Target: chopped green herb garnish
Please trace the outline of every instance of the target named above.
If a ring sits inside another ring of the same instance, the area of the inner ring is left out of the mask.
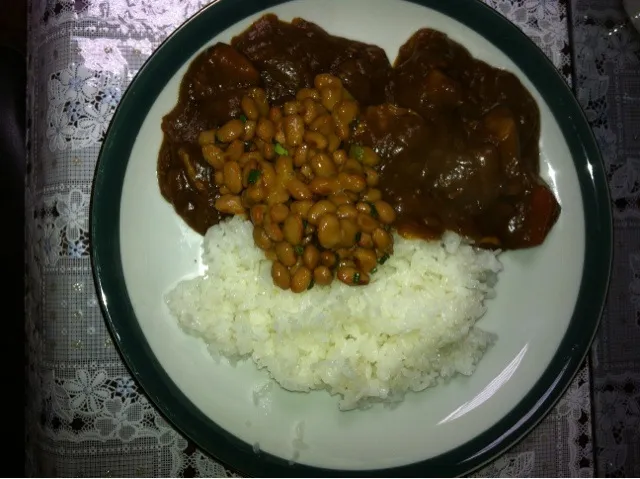
[[[369,272],[372,274],[376,273],[377,271],[377,267],[375,267]]]
[[[389,258],[390,257],[389,254],[384,254],[378,261],[379,264],[383,265]]]
[[[289,154],[287,149],[284,148],[280,143],[276,143],[274,148],[276,153],[281,156],[285,156]]]
[[[257,182],[261,175],[261,171],[258,169],[252,169],[249,173],[247,182],[251,185],[255,184]]]
[[[353,276],[353,283],[355,284],[359,284],[360,282],[360,274],[359,272],[355,272]]]
[[[357,232],[355,236],[355,241],[357,244],[361,240],[362,234],[361,232]]]
[[[359,161],[363,160],[364,154],[364,148],[358,145],[353,144],[355,145],[351,145],[349,152],[349,156]]]
[[[246,123],[248,120],[246,116],[247,115],[241,114],[239,118],[243,123]]]
[[[375,219],[379,218],[379,214],[376,207],[375,206],[372,202],[368,202],[371,211],[370,212],[371,216]]]
[[[307,289],[307,290],[311,290],[314,287],[315,283],[314,279],[312,279]]]
[[[302,223],[303,225],[303,230],[307,230],[306,229],[308,225],[308,222],[305,218]]]
[[[299,256],[303,254],[304,250],[304,248],[302,246],[298,245],[294,248],[295,253]]]

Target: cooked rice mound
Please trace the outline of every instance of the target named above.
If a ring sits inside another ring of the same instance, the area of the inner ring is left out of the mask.
[[[373,274],[369,285],[360,287],[348,286],[336,281],[329,286],[316,286],[300,295],[280,289],[273,284],[270,273],[271,263],[253,243],[251,222],[235,216],[209,229],[203,241],[203,260],[207,268],[206,275],[182,281],[168,293],[166,299],[170,310],[185,331],[204,340],[214,356],[221,355],[233,361],[250,357],[259,368],[264,368],[285,389],[303,392],[320,389],[342,396],[338,407],[345,410],[368,405],[373,401],[398,402],[407,391],[420,391],[456,374],[470,375],[495,336],[473,326],[485,312],[484,300],[493,296],[493,286],[502,267],[495,252],[478,249],[462,242],[459,236],[448,232],[440,241],[407,240],[395,234],[394,254]]]

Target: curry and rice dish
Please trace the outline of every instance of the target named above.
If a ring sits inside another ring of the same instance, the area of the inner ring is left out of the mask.
[[[456,373],[470,374],[494,336],[473,326],[485,311],[484,300],[492,295],[499,270],[498,251],[540,246],[556,221],[561,208],[539,175],[540,118],[536,102],[516,76],[473,58],[466,49],[434,29],[419,29],[401,48],[392,67],[382,48],[328,34],[321,27],[301,19],[285,22],[266,14],[228,44],[217,43],[195,57],[182,80],[177,105],[163,120],[164,139],[157,162],[160,192],[187,224],[204,236],[203,253],[208,275],[180,283],[168,296],[168,305],[184,329],[205,339],[214,354],[251,358],[285,388],[298,391],[324,388],[343,397],[342,408],[353,408],[370,399],[397,400],[408,390],[420,390]]]

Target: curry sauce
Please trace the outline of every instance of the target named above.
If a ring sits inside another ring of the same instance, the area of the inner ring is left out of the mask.
[[[560,206],[539,175],[540,116],[535,100],[515,75],[473,58],[466,49],[435,29],[420,29],[402,47],[392,67],[381,47],[330,35],[315,24],[297,18],[289,24],[267,14],[228,44],[219,43],[205,50],[192,62],[182,81],[177,105],[163,120],[164,139],[158,159],[158,177],[161,193],[192,228],[202,234],[224,216],[214,206],[220,195],[211,166],[204,160],[197,136],[242,115],[240,100],[254,87],[264,88],[270,105],[280,106],[293,99],[300,89],[313,87],[314,77],[325,72],[336,76],[360,106],[360,116],[351,124],[352,134],[340,148],[346,151],[355,146],[372,148],[381,159],[379,187],[385,200],[393,206],[397,215],[393,225],[404,237],[437,238],[446,230],[453,230],[483,246],[507,249],[527,248],[542,243],[558,217]]]

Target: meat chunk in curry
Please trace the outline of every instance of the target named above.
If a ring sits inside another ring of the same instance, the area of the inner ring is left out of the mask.
[[[246,31],[232,40],[231,44],[250,59],[259,70],[270,101],[276,104],[293,99],[299,89],[312,87],[315,76],[321,73],[330,73],[340,78],[348,91],[363,105],[383,103],[391,67],[385,52],[379,47],[331,35],[315,24],[296,17],[291,23],[281,21],[274,15],[265,15],[257,21]]]
[[[398,214],[397,226],[400,232],[423,237],[437,237],[448,228],[486,245],[510,249],[534,246],[543,241],[558,215],[559,207],[553,195],[539,177],[539,113],[536,102],[515,75],[492,67],[472,57],[468,51],[442,33],[429,29],[417,31],[401,48],[390,81],[390,97],[397,107],[385,105],[369,108],[357,130],[356,139],[376,150],[383,159],[380,188],[395,206]]]
[[[247,58],[229,45],[218,43],[201,53],[190,65],[181,82],[178,102],[172,111],[163,118],[162,127],[164,138],[158,158],[158,176],[161,193],[192,228],[202,234],[212,225],[217,223],[221,216],[213,206],[218,193],[211,180],[211,169],[203,159],[197,138],[201,132],[217,126],[239,115],[241,98],[252,87],[260,84],[260,73]],[[188,182],[187,164],[198,180],[197,186]]]
[[[279,128],[278,118],[267,115],[269,106],[294,111],[300,94],[313,95],[317,104],[324,102],[313,81],[321,74],[330,74],[340,79],[348,98],[356,100],[361,115],[348,126],[351,132],[334,145],[337,151],[372,151],[380,158],[378,194],[397,212],[393,226],[404,236],[437,238],[446,230],[453,230],[482,246],[512,249],[531,247],[542,243],[560,214],[560,206],[539,174],[540,117],[536,101],[515,75],[478,60],[448,36],[433,29],[420,29],[402,46],[392,68],[382,48],[332,35],[313,23],[298,18],[288,23],[268,13],[231,41],[231,45],[218,44],[204,51],[193,61],[183,79],[177,105],[163,120],[164,141],[158,159],[158,176],[162,194],[190,226],[202,234],[225,214],[214,207],[221,194],[214,180],[214,169],[203,157],[199,134],[225,126],[244,117],[241,99],[262,91],[261,105],[268,109],[260,113]],[[255,144],[252,148],[273,150],[275,144]],[[253,137],[251,121],[244,128],[244,136]],[[301,118],[307,113],[299,100]]]

